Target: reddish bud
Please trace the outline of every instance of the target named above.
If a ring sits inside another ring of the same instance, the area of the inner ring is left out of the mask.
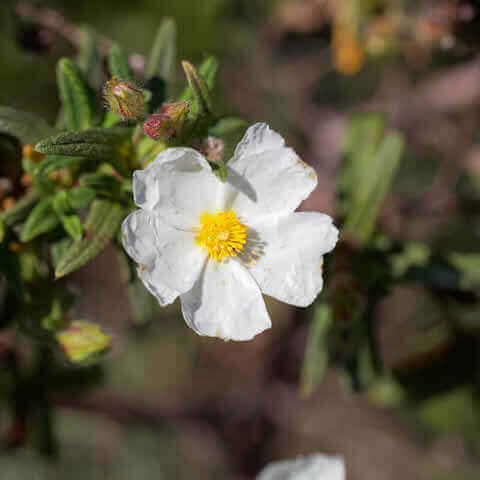
[[[182,128],[189,111],[190,106],[188,102],[178,102],[164,105],[159,112],[151,115],[144,121],[144,128],[145,134],[154,140],[165,141],[177,135],[177,134]]]

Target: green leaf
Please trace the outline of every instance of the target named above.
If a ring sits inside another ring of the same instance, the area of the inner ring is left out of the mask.
[[[61,214],[60,218],[62,225],[66,232],[75,240],[81,240],[83,233],[83,228],[82,223],[78,215],[73,214],[67,215],[69,214]]]
[[[331,310],[327,304],[321,304],[316,307],[312,321],[308,338],[307,343],[304,361],[302,369],[300,390],[302,395],[307,396],[313,393],[323,378],[327,369],[329,356],[327,338],[333,320]]]
[[[59,225],[59,220],[52,207],[52,202],[50,198],[45,198],[38,203],[27,218],[22,230],[20,237],[20,240],[25,243],[30,241],[39,235],[50,231]]]
[[[130,81],[134,79],[128,64],[128,58],[122,48],[117,44],[113,44],[110,50],[108,59],[109,69],[112,76],[116,77],[121,80],[126,80]]]
[[[95,89],[101,86],[103,77],[102,66],[102,58],[97,47],[97,36],[93,29],[89,27],[84,27],[82,30],[82,39],[77,59],[77,64],[87,79],[90,85],[94,87]]]
[[[36,190],[31,190],[25,195],[9,209],[1,213],[0,217],[4,222],[6,226],[11,227],[19,223],[24,220],[31,211],[32,208],[37,202],[39,198],[39,194]]]
[[[50,254],[52,259],[53,266],[56,268],[59,262],[71,245],[72,241],[70,237],[65,237],[60,240],[55,242],[51,244],[50,250]]]
[[[183,60],[182,65],[189,85],[189,89],[184,96],[183,100],[190,101],[193,103],[190,112],[190,117],[195,118],[199,115],[207,115],[212,113],[212,104],[208,87],[206,81],[198,70],[189,62]]]
[[[209,91],[213,90],[215,86],[219,65],[218,60],[212,56],[208,56],[202,63],[199,68],[199,72],[205,82],[206,86]]]
[[[63,58],[57,63],[57,78],[63,110],[63,114],[66,128],[70,130],[76,130],[87,129],[93,125],[94,113],[92,98],[92,94],[87,84],[85,77],[80,69],[71,59]]]
[[[48,155],[40,162],[33,172],[35,176],[46,176],[53,171],[58,170],[64,168],[69,168],[79,166],[88,162],[88,159],[81,157],[76,157],[56,155]]]
[[[157,76],[163,79],[168,84],[172,84],[174,79],[176,60],[176,41],[177,33],[175,21],[171,18],[165,18],[161,23],[157,31],[148,60],[145,75],[147,80]]]
[[[96,195],[95,190],[86,186],[81,186],[73,188],[67,192],[68,200],[73,209],[77,209],[85,207],[89,204],[94,200]]]
[[[101,162],[109,162],[123,175],[129,175],[128,164],[130,157],[134,154],[131,142],[131,129],[123,127],[117,127],[113,128],[95,128],[82,131],[68,132],[57,135],[43,140],[36,145],[36,151],[50,155],[76,156],[83,157]]]
[[[368,115],[352,122],[350,135],[346,150],[351,162],[342,181],[342,187],[351,197],[344,229],[350,232],[363,243],[367,242],[373,232],[385,198],[390,190],[393,179],[399,165],[404,149],[404,140],[402,135],[397,132],[392,132],[382,138],[383,124],[378,116]]]
[[[248,122],[240,118],[234,117],[224,117],[219,120],[216,124],[209,128],[209,134],[217,137],[222,137],[236,133],[240,131],[243,133],[247,126],[248,126]]]
[[[72,208],[68,200],[68,196],[66,190],[60,190],[54,195],[52,205],[57,214],[67,213],[71,212]]]
[[[92,174],[85,175],[80,178],[80,184],[91,189],[94,193],[105,196],[110,197],[116,197],[120,193],[121,189],[121,182],[116,178],[112,175],[103,173],[94,173]]]
[[[0,106],[0,132],[18,138],[22,144],[29,144],[33,145],[43,138],[49,136],[53,135],[57,132],[53,127],[49,126],[43,119],[33,114],[16,110],[8,107]]]
[[[101,252],[116,234],[125,214],[124,208],[120,205],[106,200],[96,200],[92,205],[85,224],[86,236],[81,241],[74,242],[62,258],[56,269],[56,278],[62,277],[74,271],[83,266]]]

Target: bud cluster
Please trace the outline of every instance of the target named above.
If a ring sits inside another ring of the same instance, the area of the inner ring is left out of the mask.
[[[182,101],[180,102],[166,104],[161,108],[159,112],[151,115],[144,121],[144,131],[146,135],[155,140],[160,141],[166,141],[176,136],[183,126],[190,109],[190,102]]]

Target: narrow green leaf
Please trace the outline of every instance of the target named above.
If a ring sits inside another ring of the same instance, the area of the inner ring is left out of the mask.
[[[212,105],[209,91],[206,82],[203,77],[195,67],[189,62],[183,60],[182,64],[190,89],[185,96],[189,97],[184,99],[187,101],[192,101],[192,107],[190,111],[190,116],[194,118],[199,115],[209,115],[212,111]]]
[[[121,80],[127,80],[131,81],[133,78],[130,68],[128,64],[128,58],[122,48],[117,44],[113,44],[110,50],[108,59],[109,67],[110,74],[114,77],[116,77]]]
[[[49,198],[45,198],[38,203],[27,218],[22,230],[20,237],[21,242],[28,242],[39,235],[50,231],[59,225],[59,220],[53,209],[51,199]]]
[[[176,61],[176,41],[177,34],[175,21],[171,18],[165,18],[161,23],[157,31],[148,60],[145,74],[147,81],[157,75],[169,84],[174,83],[174,77]]]
[[[6,226],[11,227],[24,220],[31,211],[33,207],[37,202],[39,198],[39,194],[36,190],[31,190],[10,208],[0,214],[0,217],[4,222]]]
[[[62,258],[56,269],[56,278],[62,277],[82,267],[102,251],[116,234],[125,214],[124,209],[121,205],[105,200],[96,200],[92,205],[85,224],[86,236],[81,241],[74,242]]]
[[[53,171],[58,170],[64,168],[69,168],[79,166],[88,162],[88,159],[81,157],[64,156],[56,155],[48,155],[36,166],[33,172],[35,176],[45,176]]]
[[[83,233],[83,228],[82,223],[78,215],[74,214],[64,214],[59,216],[63,227],[68,234],[75,240],[81,240]]]
[[[114,197],[118,195],[121,190],[121,182],[116,178],[112,175],[103,173],[94,173],[92,174],[85,175],[80,178],[80,184],[83,185],[95,193],[100,195],[110,197]]]
[[[346,214],[344,229],[352,233],[363,243],[367,242],[374,230],[377,218],[379,214],[384,200],[390,188],[396,171],[403,153],[404,141],[401,134],[394,132],[384,136],[384,120],[380,115],[372,114],[359,114],[354,116],[350,122],[345,150],[347,161],[340,182],[341,203],[340,210]]]
[[[70,130],[79,130],[91,127],[93,124],[94,113],[92,101],[92,94],[88,87],[85,77],[80,69],[71,59],[63,58],[57,63],[57,78],[63,110],[63,114],[66,128]]]
[[[74,209],[84,208],[94,200],[96,196],[95,190],[86,186],[82,186],[73,188],[67,192],[68,200],[70,205]]]
[[[404,141],[402,136],[398,133],[393,133],[384,138],[377,150],[372,156],[370,162],[371,168],[368,169],[369,177],[364,176],[358,186],[358,190],[362,191],[362,195],[355,198],[351,206],[351,211],[345,222],[345,229],[355,234],[358,239],[363,242],[367,242],[374,230],[377,218],[380,213],[383,202],[390,189],[395,174],[398,168],[404,149]]]
[[[89,27],[84,27],[82,31],[82,39],[77,59],[77,64],[87,79],[90,85],[96,89],[101,86],[103,74],[102,69],[102,58],[97,47],[97,36],[94,30]]]
[[[82,131],[68,132],[57,135],[43,140],[36,145],[36,151],[50,155],[56,155],[84,157],[102,162],[109,162],[123,175],[130,174],[127,167],[130,157],[134,154],[131,142],[131,129],[123,127],[116,127],[114,128],[95,128]]]
[[[211,56],[203,61],[198,70],[199,75],[201,76],[208,91],[210,91],[214,88],[218,71],[218,61],[215,57]],[[181,100],[193,102],[195,98],[194,92],[191,86],[188,86],[185,90],[182,95]]]
[[[55,242],[51,244],[50,253],[52,260],[53,265],[56,269],[56,267],[61,259],[69,248],[72,243],[71,237],[65,237],[60,240]]]
[[[240,131],[244,131],[248,125],[248,122],[240,118],[234,117],[224,117],[219,120],[216,124],[209,128],[209,134],[217,137],[222,137],[239,132]]]
[[[329,356],[327,339],[328,333],[332,324],[332,315],[331,310],[327,304],[321,304],[316,307],[312,321],[306,347],[305,356],[302,370],[300,391],[302,395],[307,396],[314,392],[321,381],[327,369]]]
[[[208,56],[202,63],[199,68],[199,72],[204,80],[207,88],[210,92],[215,86],[219,65],[218,60],[213,56]]]
[[[0,132],[18,138],[22,144],[29,144],[33,145],[43,138],[49,136],[53,135],[57,132],[53,127],[49,126],[43,119],[33,114],[16,110],[8,107],[0,106]]]
[[[67,192],[64,190],[59,190],[55,195],[52,202],[52,206],[56,213],[60,215],[65,213],[69,213],[73,210],[69,202]]]

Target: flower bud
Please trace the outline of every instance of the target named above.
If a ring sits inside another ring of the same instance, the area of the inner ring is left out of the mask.
[[[145,113],[145,100],[143,91],[131,82],[122,80],[121,81],[114,77],[106,83],[104,90],[105,97],[111,111],[125,119],[134,119],[143,117]]]
[[[155,140],[165,141],[177,135],[182,128],[190,108],[190,103],[183,101],[164,105],[158,113],[150,115],[144,122],[144,130],[146,135]]]
[[[57,333],[56,337],[68,358],[73,362],[77,363],[89,360],[108,349],[111,341],[111,337],[102,332],[98,325],[84,321],[73,321],[69,328],[61,332]]]

